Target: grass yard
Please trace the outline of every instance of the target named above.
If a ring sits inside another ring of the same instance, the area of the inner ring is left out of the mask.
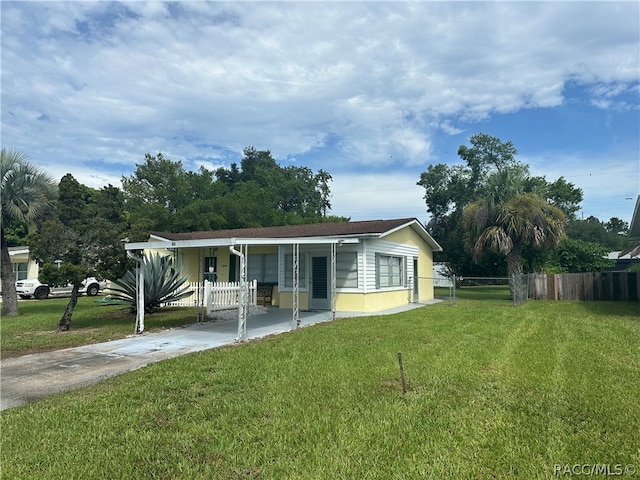
[[[3,317],[0,322],[0,352],[3,358],[31,353],[71,347],[123,338],[134,333],[135,321],[135,314],[130,313],[126,306],[118,305],[99,305],[94,298],[85,296],[78,299],[78,303],[73,313],[70,332],[55,333],[59,321],[68,302],[68,298],[55,298],[44,300],[29,300],[19,302],[20,317]],[[145,317],[145,329],[149,332],[194,323],[196,316],[196,308],[168,308]]]
[[[88,387],[1,413],[2,478],[11,479],[196,479],[411,479],[554,478],[555,465],[595,464],[632,465],[640,471],[640,317],[637,303],[530,302],[516,309],[497,302],[461,298],[457,306],[440,304],[396,315],[339,320],[256,342],[199,353],[157,363]],[[402,353],[410,392],[402,395],[396,352]]]

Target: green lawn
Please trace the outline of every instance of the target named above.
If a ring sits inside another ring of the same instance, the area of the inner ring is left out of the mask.
[[[123,338],[134,333],[135,323],[135,314],[130,313],[127,307],[111,305],[107,306],[96,303],[95,298],[81,297],[73,313],[70,331],[56,334],[55,330],[68,302],[68,298],[55,298],[44,300],[30,300],[19,303],[20,317],[3,317],[0,321],[0,351],[3,358],[37,352],[71,347]],[[196,316],[196,308],[166,308],[157,313],[145,316],[145,330],[152,331],[194,323]]]
[[[463,298],[454,307],[445,303],[395,315],[340,320],[259,341],[171,359],[91,386],[1,413],[2,478],[13,479],[166,479],[399,479],[554,478],[554,465],[594,464],[633,465],[640,471],[640,317],[637,303],[530,302],[519,308],[507,307],[500,301]],[[410,392],[402,395],[396,352],[402,353]]]

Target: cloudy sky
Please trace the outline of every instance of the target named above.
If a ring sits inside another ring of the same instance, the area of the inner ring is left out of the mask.
[[[431,164],[460,162],[456,149],[479,131],[513,143],[533,173],[554,180],[561,175],[585,191],[580,214],[607,220],[614,215],[630,222],[640,185],[640,5],[637,1],[614,2],[266,2],[13,2],[1,1],[1,95],[2,147],[20,149],[57,180],[69,171],[86,186],[99,187],[110,183],[119,187],[121,177],[130,175],[147,152],[182,161],[186,169],[215,168],[238,162],[246,145],[270,150],[281,165],[300,165],[332,174],[332,213],[359,219],[414,217],[428,221],[419,175]]]

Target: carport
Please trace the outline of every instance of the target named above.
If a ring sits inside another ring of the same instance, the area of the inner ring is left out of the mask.
[[[300,246],[311,246],[326,250],[329,259],[328,278],[330,287],[328,292],[329,310],[333,321],[336,317],[336,262],[337,250],[340,245],[359,243],[359,238],[314,237],[314,238],[220,238],[177,240],[169,242],[165,241],[153,241],[124,244],[129,257],[136,261],[136,301],[137,305],[136,324],[136,333],[144,333],[144,288],[140,288],[144,284],[143,269],[139,267],[145,250],[171,250],[175,254],[182,249],[198,249],[200,258],[204,259],[204,252],[208,249],[228,248],[230,253],[239,258],[239,270],[238,275],[240,287],[237,326],[237,334],[236,341],[242,342],[247,340],[247,319],[249,303],[247,269],[249,252],[251,248],[264,246],[275,247],[285,247],[291,251],[292,304],[290,322],[290,329],[297,329],[300,325]]]

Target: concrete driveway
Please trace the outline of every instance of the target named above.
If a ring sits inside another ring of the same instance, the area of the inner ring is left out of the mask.
[[[237,319],[226,321],[197,323],[187,327],[172,329],[157,333],[138,335],[119,340],[54,351],[4,359],[0,361],[0,410],[19,406],[61,392],[85,386],[122,373],[138,369],[154,362],[190,353],[235,343],[237,335]],[[256,339],[291,330],[292,310],[270,308],[262,310],[261,314],[251,314],[247,321],[247,339]],[[332,320],[331,312],[300,312],[301,327]],[[403,307],[375,313],[338,313],[337,318],[369,315],[390,314],[423,306],[423,304],[413,304]]]

